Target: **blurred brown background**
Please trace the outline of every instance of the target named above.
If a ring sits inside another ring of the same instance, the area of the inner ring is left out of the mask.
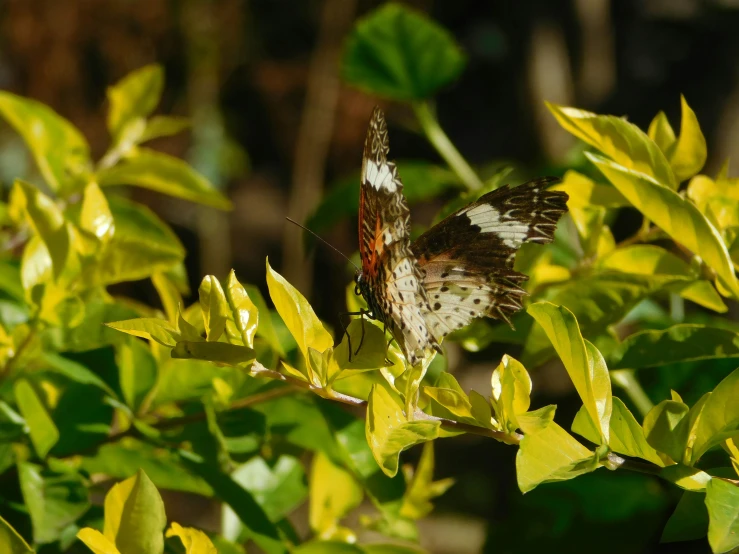
[[[154,146],[189,160],[234,200],[235,210],[227,214],[141,190],[130,191],[172,224],[189,251],[187,264],[194,289],[204,274],[223,276],[233,266],[241,280],[263,286],[265,256],[310,298],[320,316],[335,324],[351,274],[331,250],[319,248],[304,261],[302,231],[284,222],[285,215],[304,221],[334,181],[359,169],[366,123],[373,105],[380,102],[388,111],[393,158],[440,160],[422,137],[406,127],[411,113],[342,85],[337,68],[343,40],[356,19],[383,2],[363,0],[1,0],[0,5],[0,87],[47,103],[83,130],[97,158],[107,149],[105,89],[130,71],[156,61],[166,68],[166,87],[159,113],[192,116],[192,132],[161,140]],[[643,129],[660,109],[674,122],[679,121],[679,95],[683,93],[698,116],[709,145],[708,174],[714,173],[726,158],[739,159],[739,0],[625,0],[443,1],[407,1],[451,31],[470,57],[461,79],[437,98],[440,121],[454,143],[473,165],[503,160],[537,174],[566,166],[574,144],[544,109],[543,100],[626,116]],[[606,486],[597,473],[524,502],[515,488],[513,450],[470,437],[443,442],[438,452],[439,474],[458,476],[458,484],[443,498],[434,528],[442,543],[454,527],[482,545],[487,527],[490,552],[507,552],[503,529],[536,518],[536,502],[556,501],[593,529],[578,540],[594,540],[605,531],[588,520],[584,490],[634,481],[636,487],[655,487],[654,483],[632,476]],[[634,511],[630,529],[598,550],[608,552],[653,542],[670,511],[659,503],[649,512]],[[19,139],[4,124],[0,129],[0,179],[5,189],[32,164]],[[342,222],[324,237],[349,255],[356,250],[355,220]],[[547,530],[547,546],[557,548],[557,521],[538,521],[526,532],[535,539],[538,527]],[[150,284],[142,283],[124,291],[156,305],[157,297]],[[462,386],[477,386],[474,358],[467,361]],[[423,205],[413,209],[414,219],[427,224],[435,210]],[[576,552],[572,538],[563,533],[560,539]],[[484,376],[492,369],[489,360],[480,360]],[[553,383],[543,394],[562,395]]]

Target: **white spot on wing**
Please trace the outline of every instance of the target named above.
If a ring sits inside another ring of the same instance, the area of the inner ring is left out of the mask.
[[[365,172],[366,178],[370,185],[377,190],[385,190],[393,194],[397,190],[397,186],[393,178],[393,173],[389,164],[383,163],[378,166],[374,161],[367,159],[366,162],[366,170]]]
[[[461,213],[466,214],[471,224],[479,227],[482,233],[494,233],[503,241],[506,246],[513,248],[519,247],[525,240],[529,230],[529,225],[510,219],[507,221],[503,220],[506,216],[510,217],[508,211],[502,218],[500,213],[495,208],[488,204],[481,204]]]

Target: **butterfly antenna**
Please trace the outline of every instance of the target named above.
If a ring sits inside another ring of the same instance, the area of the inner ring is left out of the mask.
[[[344,258],[358,271],[360,270],[353,261],[337,248],[308,228],[290,218],[291,217],[286,217],[286,221],[287,220],[312,235],[320,241],[332,249]]]

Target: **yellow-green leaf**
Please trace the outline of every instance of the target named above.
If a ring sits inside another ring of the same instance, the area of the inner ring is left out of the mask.
[[[113,216],[106,198],[98,185],[94,182],[90,182],[85,188],[83,198],[80,216],[80,227],[94,235],[99,240],[104,241],[113,236],[115,228]]]
[[[440,421],[418,420],[409,420],[403,412],[401,407],[385,388],[380,385],[374,385],[369,396],[365,429],[367,441],[378,464],[386,475],[393,477],[397,474],[400,452],[420,443],[435,439],[439,436]]]
[[[77,534],[77,538],[83,542],[95,554],[121,554],[120,552],[112,541],[97,530],[88,527],[80,530]]]
[[[688,430],[688,419],[689,407],[682,402],[671,400],[664,400],[655,406],[645,417],[643,427],[648,444],[658,451],[666,454],[678,463],[682,461],[687,439]]]
[[[539,409],[521,414],[517,416],[519,427],[526,434],[535,434],[541,431],[553,422],[554,417],[556,410],[556,405],[549,405]]]
[[[164,346],[173,347],[180,339],[180,335],[176,329],[166,320],[155,318],[139,318],[134,319],[105,323],[106,326],[131,335],[154,341]]]
[[[173,521],[166,533],[166,538],[175,537],[179,537],[185,549],[185,554],[218,554],[217,550],[208,536],[202,531],[189,527],[184,527]]]
[[[46,182],[53,191],[65,194],[72,193],[77,186],[77,175],[85,171],[90,165],[89,147],[83,135],[68,121],[44,104],[34,100],[18,96],[5,91],[0,91],[0,115],[21,135],[32,154],[41,174]]]
[[[225,329],[229,310],[229,306],[224,292],[218,279],[212,275],[207,275],[203,279],[199,288],[199,297],[206,333],[207,340],[211,342],[218,341]]]
[[[521,363],[508,355],[504,355],[499,365],[493,372],[491,377],[492,397],[496,417],[506,431],[513,432],[520,427],[516,416],[526,413],[530,406],[530,396],[532,388],[532,384],[529,374]]]
[[[516,470],[519,489],[524,493],[534,489],[538,485],[544,483],[571,479],[578,475],[592,471],[598,467],[594,457],[594,453],[583,446],[555,422],[551,422],[545,427],[537,432],[524,435],[516,456]]]
[[[653,140],[664,154],[666,157],[677,140],[673,129],[666,115],[662,110],[653,119],[648,129],[648,137]]]
[[[739,369],[735,369],[716,386],[710,395],[706,398],[692,432],[696,435],[692,444],[691,465],[695,463],[707,450],[729,438],[739,435],[739,377]]]
[[[400,515],[415,520],[423,518],[433,510],[432,500],[447,491],[454,483],[454,479],[448,478],[433,482],[434,462],[434,442],[428,442],[423,445],[422,455],[414,471],[408,466],[404,465],[403,470],[408,484],[400,511]]]
[[[163,69],[157,64],[150,64],[130,73],[114,85],[108,88],[107,93],[109,104],[107,124],[112,136],[117,138],[124,131],[125,127],[139,119],[145,118],[154,110],[159,102],[164,82]]]
[[[145,128],[139,140],[140,143],[157,138],[178,134],[191,126],[190,120],[186,117],[170,116],[155,116],[147,120]]]
[[[346,470],[336,465],[322,452],[318,451],[314,456],[310,476],[310,489],[309,493],[310,505],[309,517],[311,529],[323,538],[331,538],[338,527],[340,520],[360,504],[363,498],[363,490],[355,478]]]
[[[105,513],[104,534],[123,554],[162,554],[164,546],[163,533],[167,521],[162,500],[155,486],[143,471],[139,470],[135,476],[115,485],[106,496],[104,505]]]
[[[739,298],[739,288],[728,251],[719,233],[698,209],[693,204],[647,175],[630,169],[594,154],[586,153],[586,155],[626,198],[638,209],[673,239],[701,257],[706,263],[716,271],[720,282],[735,298]]]
[[[60,438],[59,432],[46,407],[30,383],[25,379],[19,379],[14,384],[13,390],[19,411],[29,425],[31,441],[38,456],[43,459]]]
[[[242,345],[253,349],[253,340],[258,327],[259,315],[256,307],[249,297],[245,289],[238,280],[233,269],[229,274],[225,294],[230,308],[226,328],[227,335],[231,337],[237,334],[240,338]]]
[[[678,183],[667,159],[657,145],[642,131],[635,125],[620,117],[597,114],[578,109],[558,106],[547,103],[548,107],[562,127],[588,144],[594,147],[618,164],[653,177],[658,182],[673,189],[677,188]]]
[[[682,116],[680,134],[675,143],[668,149],[668,158],[678,183],[686,180],[697,174],[704,166],[707,156],[706,142],[695,114],[683,96],[681,96],[681,104]]]
[[[739,486],[727,480],[715,478],[706,485],[706,497],[705,501],[709,516],[708,540],[714,553],[721,553],[728,552],[739,546]]]
[[[7,521],[0,516],[0,552],[11,554],[34,554],[33,550],[19,534],[7,522]]]
[[[310,359],[308,351],[309,346],[320,353],[333,345],[333,338],[323,325],[304,296],[279,274],[272,269],[267,259],[267,282],[270,296],[279,315],[296,341],[303,356],[308,364]],[[315,381],[308,375],[309,381]]]
[[[171,353],[172,358],[197,359],[204,360],[231,365],[237,365],[253,361],[256,357],[253,349],[244,346],[219,342],[206,342],[178,341]]]
[[[599,431],[602,444],[608,444],[609,432],[609,422],[612,410],[610,377],[604,360],[599,351],[589,342],[583,339],[575,316],[567,308],[546,302],[539,302],[529,306],[527,311],[543,328],[562,361],[589,414]]]
[[[223,210],[231,210],[232,204],[206,177],[199,173],[183,160],[158,152],[144,148],[138,148],[135,153],[116,165],[98,172],[97,177],[100,186],[125,185],[137,186]]]
[[[568,199],[567,204],[570,209],[575,208],[581,208],[589,206],[595,206],[607,208],[617,208],[624,207],[629,205],[628,201],[624,198],[618,190],[608,183],[599,183],[588,177],[574,170],[568,170],[563,177],[560,183],[551,187],[550,190],[555,191],[565,191],[568,195]]]

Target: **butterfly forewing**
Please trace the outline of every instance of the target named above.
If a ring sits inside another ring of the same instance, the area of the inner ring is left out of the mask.
[[[505,186],[483,196],[476,201],[451,215],[419,237],[411,248],[424,275],[423,284],[428,296],[430,308],[423,314],[431,331],[439,339],[452,331],[463,327],[476,317],[492,317],[510,322],[510,315],[521,309],[521,298],[525,293],[519,284],[528,278],[513,269],[515,254],[524,242],[548,243],[552,241],[557,222],[566,209],[567,194],[560,192],[547,191],[546,188],[556,182],[556,178],[542,178],[512,188]]]
[[[365,143],[360,190],[359,239],[362,270],[358,281],[361,292],[368,304],[372,316],[384,322],[402,349],[408,362],[415,365],[431,348],[438,348],[438,344],[428,328],[424,315],[429,309],[427,297],[422,284],[422,276],[415,257],[411,251],[409,235],[409,210],[402,192],[402,185],[395,164],[387,161],[388,147],[387,128],[382,111],[376,108],[371,119]]]

